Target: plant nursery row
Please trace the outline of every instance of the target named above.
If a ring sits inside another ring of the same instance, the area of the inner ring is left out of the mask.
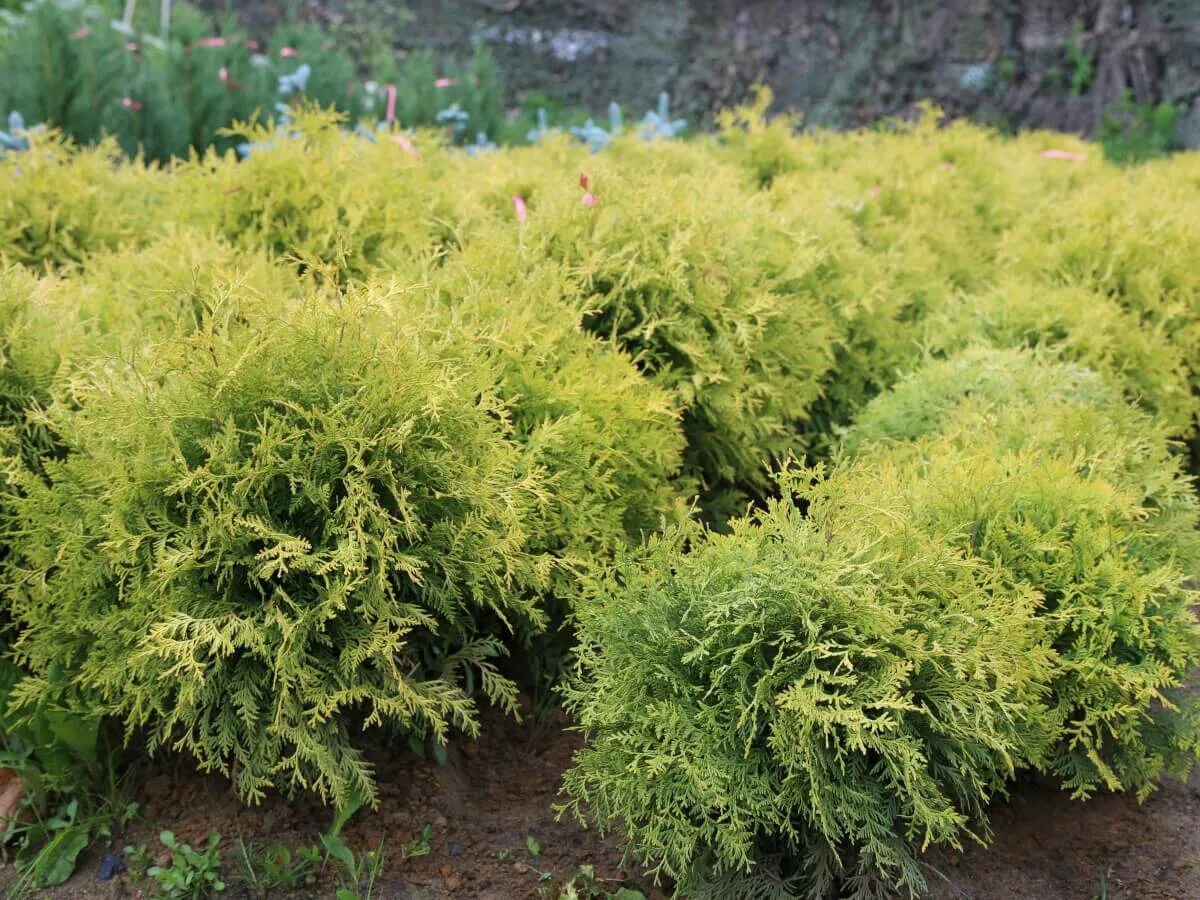
[[[683,897],[875,896],[926,889],[920,851],[988,839],[987,804],[1031,772],[1078,798],[1121,790],[1148,796],[1165,776],[1186,777],[1200,755],[1200,714],[1188,681],[1200,660],[1197,411],[1200,400],[1200,155],[1185,154],[1127,169],[1104,162],[1096,146],[1049,132],[1006,138],[938,115],[851,133],[799,133],[787,118],[765,120],[767,96],[724,116],[717,134],[673,141],[614,136],[599,153],[553,132],[534,145],[469,155],[435,132],[350,134],[332,113],[297,107],[283,127],[247,126],[253,154],[211,153],[160,165],[128,159],[111,140],[80,150],[49,130],[0,159],[0,516],[5,732],[45,774],[26,802],[45,804],[89,766],[102,735],[226,776],[247,804],[274,794],[314,794],[335,809],[350,810],[379,796],[373,755],[471,742],[488,707],[517,716],[522,692],[552,692],[586,739],[563,783],[563,812],[620,835],[630,857]]]

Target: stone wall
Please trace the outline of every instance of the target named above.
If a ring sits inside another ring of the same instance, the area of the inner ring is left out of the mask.
[[[410,0],[401,4],[370,0],[309,0],[309,11],[330,23],[357,17],[392,23],[400,47],[428,46],[461,54],[480,41],[492,48],[516,97],[527,90],[550,94],[565,103],[601,110],[614,98],[634,112],[650,108],[661,89],[671,92],[679,112],[696,120],[740,99],[759,79],[771,85],[781,105],[801,110],[810,124],[850,126],[909,111],[923,98],[932,98],[951,111],[1006,127],[1040,126],[1091,133],[1104,110],[1127,93],[1138,103],[1170,102],[1180,105],[1179,136],[1188,146],[1200,146],[1200,0],[735,0]]]

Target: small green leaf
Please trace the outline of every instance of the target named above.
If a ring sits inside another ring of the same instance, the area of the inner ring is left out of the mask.
[[[446,765],[448,758],[446,747],[439,743],[434,743],[432,747],[433,756],[438,765],[442,766]]]
[[[352,851],[334,834],[322,834],[321,841],[329,855],[349,871],[353,872],[357,869]]]
[[[71,827],[57,833],[38,854],[32,868],[35,881],[42,886],[51,887],[61,885],[74,873],[79,855],[89,845],[89,833],[86,827]]]
[[[526,837],[526,847],[531,856],[536,857],[540,855],[541,849],[540,845],[536,839],[531,835]]]

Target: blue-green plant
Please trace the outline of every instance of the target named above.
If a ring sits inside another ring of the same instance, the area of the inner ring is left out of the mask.
[[[668,92],[664,91],[659,94],[657,109],[647,112],[639,126],[639,134],[643,139],[650,140],[657,138],[671,139],[680,135],[686,127],[687,123],[686,119],[670,119],[670,98]]]
[[[621,134],[623,130],[623,124],[621,108],[614,100],[609,106],[608,114],[609,118],[609,126],[607,130],[597,125],[590,117],[583,125],[571,129],[572,134],[587,143],[592,153],[598,152],[606,147],[613,139]]]

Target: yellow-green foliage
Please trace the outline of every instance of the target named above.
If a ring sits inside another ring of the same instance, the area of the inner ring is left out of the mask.
[[[185,228],[135,248],[87,257],[75,275],[37,279],[18,266],[8,271],[5,286],[5,432],[25,439],[7,463],[13,482],[5,505],[7,533],[18,547],[9,567],[21,660],[33,674],[22,689],[25,704],[51,702],[114,715],[158,744],[185,746],[206,766],[233,773],[245,797],[271,787],[309,786],[339,801],[374,790],[354,736],[364,720],[444,741],[451,727],[473,730],[477,695],[511,707],[513,685],[491,668],[490,658],[562,618],[581,578],[626,541],[636,541],[677,514],[683,440],[675,394],[642,377],[626,354],[584,333],[551,265],[541,275],[505,270],[502,258],[478,248],[431,270],[418,265],[346,291],[302,285],[289,267]],[[76,632],[44,617],[70,596],[86,626]],[[139,648],[131,680],[121,687],[119,646]],[[43,459],[32,437],[48,439],[66,461]],[[515,299],[508,288],[518,274],[531,293]],[[74,543],[59,530],[76,523]]]
[[[339,133],[339,119],[309,111],[298,116],[294,136],[285,138],[262,127],[247,129],[249,139],[269,143],[241,162],[232,154],[177,169],[178,202],[172,215],[180,222],[206,225],[240,246],[269,252],[321,277],[341,282],[366,275],[374,267],[409,258],[433,255],[449,241],[459,216],[455,209],[458,192],[446,190],[449,181],[434,182],[445,161],[432,142],[421,159],[413,158],[386,137],[375,143]]]
[[[89,253],[148,241],[161,230],[160,192],[166,188],[164,172],[126,162],[116,144],[108,140],[88,150],[74,150],[53,135],[37,140],[35,151],[0,155],[0,256],[37,268],[66,266],[77,263]]]
[[[351,306],[340,311],[308,310],[251,331],[215,318],[196,334],[73,389],[79,410],[55,409],[48,418],[70,452],[64,461],[46,463],[48,480],[25,476],[10,509],[16,532],[7,573],[13,612],[20,624],[15,654],[33,674],[16,690],[21,703],[51,699],[72,708],[119,716],[130,729],[145,728],[151,744],[185,747],[205,766],[233,774],[243,795],[256,799],[268,786],[306,786],[338,802],[374,794],[369,771],[352,739],[356,726],[386,723],[445,741],[448,727],[474,729],[474,704],[467,685],[512,710],[516,689],[493,668],[503,630],[540,623],[537,593],[546,583],[553,560],[528,549],[530,522],[547,489],[541,471],[505,432],[506,409],[493,393],[487,365],[446,361],[380,334]]]
[[[861,897],[899,886],[918,892],[925,884],[911,844],[959,843],[981,827],[983,806],[1017,769],[1038,760],[1047,734],[1040,694],[1050,660],[1039,644],[1033,591],[1008,587],[997,570],[957,552],[947,536],[931,536],[912,518],[903,481],[885,477],[862,491],[806,488],[798,479],[784,481],[812,503],[805,518],[791,499],[773,502],[753,519],[736,520],[729,536],[675,532],[623,560],[580,615],[582,681],[571,684],[566,695],[589,740],[566,779],[572,809],[627,832],[631,853],[672,877],[686,896],[831,896],[834,890]]]
[[[1117,388],[1090,370],[1026,350],[974,349],[945,361],[934,361],[868,405],[844,442],[849,452],[825,478],[784,477],[785,498],[752,519],[735,521],[730,537],[680,533],[623,562],[581,614],[581,672],[566,694],[590,739],[566,782],[573,810],[587,809],[602,826],[623,822],[635,856],[661,866],[690,895],[865,896],[924,887],[913,848],[959,840],[968,827],[984,828],[982,805],[1022,766],[1042,769],[1079,797],[1104,789],[1150,793],[1164,774],[1185,777],[1200,757],[1200,711],[1185,685],[1200,659],[1200,626],[1192,609],[1200,596],[1186,581],[1200,566],[1200,505],[1159,420],[1127,404]]]
[[[48,405],[54,379],[60,364],[60,355],[52,338],[54,323],[52,312],[38,298],[44,286],[26,270],[18,266],[0,268],[0,454],[15,457],[25,464],[36,466],[41,456],[52,451],[53,443],[48,434],[29,419],[29,411]],[[5,482],[0,474],[0,485]]]
[[[1039,767],[1082,796],[1102,788],[1145,790],[1196,760],[1196,719],[1174,696],[1200,655],[1185,576],[1197,574],[1196,502],[1172,440],[1194,440],[1200,384],[1200,290],[1192,243],[1200,228],[1200,155],[1118,170],[1084,142],[1039,132],[1005,140],[969,124],[938,125],[937,113],[863,132],[803,134],[761,119],[767,97],[727,116],[717,137],[671,142],[618,138],[596,156],[564,136],[472,158],[429,135],[347,136],[329,114],[299,109],[287,130],[255,132],[249,160],[210,156],[155,169],[116,158],[111,145],[76,153],[50,135],[0,160],[0,366],[5,582],[16,658],[31,672],[18,696],[111,715],[155,745],[178,745],[235,776],[244,794],[305,784],[339,800],[372,789],[359,738],[364,724],[442,739],[453,726],[472,730],[481,696],[511,706],[514,684],[495,657],[518,641],[536,670],[539,632],[577,617],[583,634],[581,677],[567,691],[592,740],[568,786],[601,820],[624,819],[634,849],[696,892],[920,889],[912,847],[981,833],[983,804],[1021,767]],[[811,455],[834,463],[813,485],[769,476],[784,459]],[[718,538],[680,519],[700,508],[717,528],[749,502],[761,511]]]
[[[297,301],[301,291],[298,279],[288,268],[272,263],[261,249],[240,250],[221,239],[170,226],[143,245],[88,257],[80,275],[58,279],[53,291],[55,303],[68,319],[77,319],[87,335],[88,348],[74,347],[74,356],[129,353],[173,336],[190,334],[217,308],[232,309],[241,322],[277,317]]]
[[[678,481],[684,444],[677,395],[640,376],[631,359],[615,346],[595,339],[581,329],[576,312],[564,295],[562,267],[547,264],[529,271],[518,248],[474,243],[418,283],[406,285],[394,276],[389,288],[377,284],[366,289],[393,312],[395,325],[415,341],[434,342],[450,360],[484,354],[493,360],[498,376],[496,391],[507,403],[514,432],[548,474],[551,497],[533,539],[538,546],[555,551],[573,570],[586,572],[594,562],[630,540],[637,542],[662,527],[664,517],[675,517],[683,487]],[[522,285],[521,296],[513,297],[512,284]]]
[[[1048,641],[1057,655],[1052,682],[1052,713],[1062,736],[1046,766],[1083,797],[1101,788],[1150,792],[1163,772],[1186,775],[1200,751],[1192,702],[1181,690],[1200,659],[1200,629],[1191,608],[1200,596],[1184,585],[1200,568],[1200,510],[1192,481],[1183,475],[1164,426],[1130,406],[1090,372],[1017,351],[976,351],[927,367],[869,405],[846,441],[858,454],[837,476],[867,489],[882,473],[910,484],[909,497],[917,518],[935,534],[956,534],[959,548],[1004,569],[1010,582],[1040,591]]]
[[[631,353],[643,371],[678,394],[683,408],[689,467],[709,492],[748,487],[759,492],[767,485],[767,465],[797,447],[796,435],[820,395],[822,379],[832,366],[837,332],[829,306],[817,292],[801,298],[796,290],[820,264],[820,254],[797,249],[759,194],[748,191],[740,171],[715,160],[703,145],[647,145],[630,137],[585,164],[590,188],[599,203],[593,210],[580,202],[582,193],[571,169],[560,169],[556,182],[533,188],[530,221],[520,236],[527,254],[562,263],[568,292],[582,313],[584,328]]]
[[[1192,393],[1186,361],[1180,347],[1168,338],[1161,323],[1142,322],[1137,315],[1121,307],[1113,298],[1084,287],[1039,283],[1025,279],[1009,279],[971,298],[969,302],[954,302],[929,317],[926,345],[940,354],[981,342],[991,346],[1046,348],[1066,360],[1077,362],[1108,376],[1125,391],[1126,396],[1160,416],[1177,437],[1191,431],[1200,393]]]

